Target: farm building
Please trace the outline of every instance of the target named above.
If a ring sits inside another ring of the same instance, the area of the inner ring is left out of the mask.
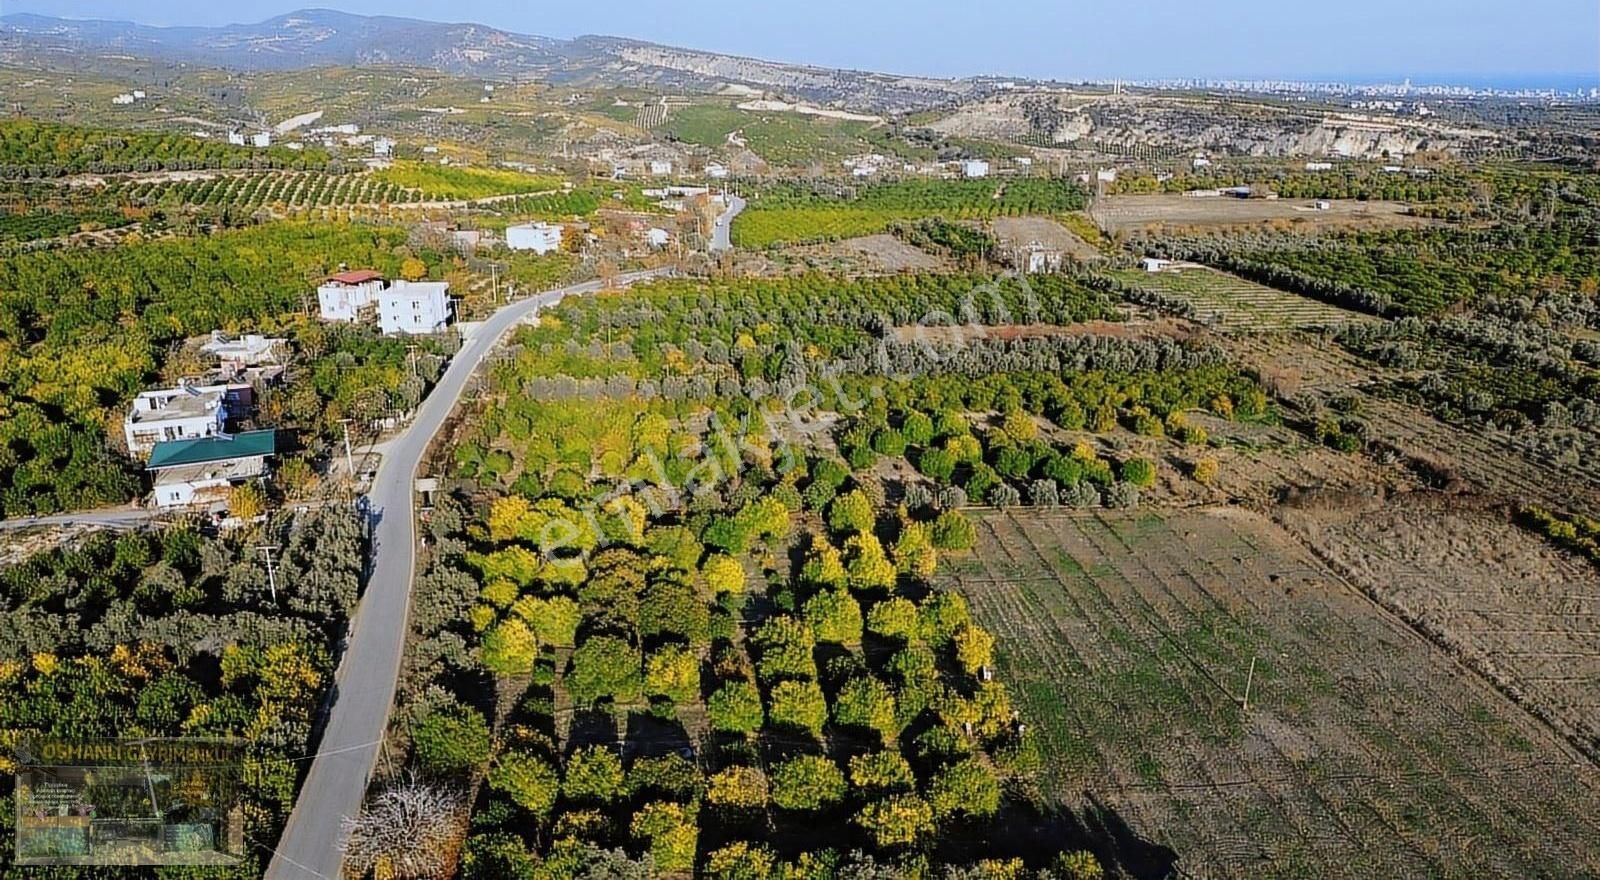
[[[319,315],[323,321],[351,322],[359,319],[373,306],[379,293],[385,289],[386,284],[381,274],[371,270],[342,271],[332,276],[318,288]]]
[[[1174,263],[1170,260],[1146,257],[1141,259],[1141,265],[1146,272],[1153,273],[1163,272],[1171,268]]]
[[[511,250],[530,250],[539,255],[547,254],[561,249],[563,228],[560,224],[540,223],[529,223],[510,226],[505,230],[505,243]]]
[[[139,456],[151,451],[160,442],[211,437],[224,432],[228,419],[249,409],[254,398],[251,385],[241,384],[193,385],[185,383],[173,388],[145,391],[135,397],[124,420],[125,441],[130,455]]]
[[[708,177],[714,179],[726,179],[729,175],[729,169],[725,166],[717,163],[707,164],[705,171]]]
[[[1331,162],[1321,161],[1309,161],[1304,164],[1304,170],[1311,172],[1326,171],[1331,170],[1333,166]]]
[[[266,458],[276,453],[276,433],[270,429],[231,435],[220,435],[204,438],[161,442],[155,446],[146,468],[152,475],[152,500],[156,507],[164,509],[218,504],[226,501],[228,493],[234,486],[267,475]]]
[[[252,146],[259,148],[263,148],[270,147],[272,143],[272,135],[268,132],[259,132],[252,136]]]
[[[424,335],[443,331],[449,323],[451,312],[447,282],[410,282],[401,280],[395,282],[377,295],[379,327],[384,334]]]
[[[987,177],[990,172],[990,166],[988,162],[983,160],[966,160],[962,166],[962,173],[965,178],[980,178]]]
[[[1017,268],[1028,274],[1037,274],[1060,271],[1063,263],[1065,253],[1057,248],[1048,247],[1040,242],[1035,241],[1016,249],[1014,263]]]
[[[673,163],[668,160],[651,160],[649,163],[649,173],[653,176],[667,176],[673,174]]]
[[[656,248],[664,247],[670,242],[671,236],[667,230],[653,227],[645,231],[645,240],[651,247]]]

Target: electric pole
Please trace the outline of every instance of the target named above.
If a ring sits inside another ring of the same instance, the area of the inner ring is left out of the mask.
[[[277,605],[275,582],[275,571],[273,565],[272,553],[280,548],[276,546],[258,545],[256,549],[265,554],[265,563],[269,579],[269,588],[271,595],[273,604]]]
[[[353,482],[355,478],[355,474],[353,464],[353,455],[349,433],[349,423],[353,420],[348,418],[344,418],[339,420],[343,427],[343,432],[344,443],[347,455],[347,467],[349,478]]]

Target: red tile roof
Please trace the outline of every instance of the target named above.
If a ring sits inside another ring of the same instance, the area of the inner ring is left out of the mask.
[[[382,279],[382,274],[373,270],[354,270],[331,275],[330,280],[335,282],[353,285],[360,284],[370,281]]]

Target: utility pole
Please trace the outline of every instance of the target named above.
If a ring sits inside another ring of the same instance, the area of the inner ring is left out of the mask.
[[[355,478],[355,474],[353,466],[353,455],[349,433],[349,423],[353,420],[349,418],[344,418],[339,420],[343,427],[343,432],[344,443],[347,455],[347,466],[349,478],[353,482]]]
[[[269,587],[271,594],[273,604],[277,605],[275,582],[275,571],[273,565],[272,553],[280,548],[276,546],[258,545],[256,549],[265,554],[265,562],[267,571],[269,578]]]
[[[1249,703],[1251,690],[1253,683],[1253,676],[1256,665],[1257,658],[1253,655],[1247,678],[1247,685],[1244,693],[1243,702],[1243,711],[1249,712]]]

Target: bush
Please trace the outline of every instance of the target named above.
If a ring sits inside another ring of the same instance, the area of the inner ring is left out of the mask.
[[[715,774],[710,778],[707,799],[712,805],[737,810],[759,810],[766,807],[769,797],[769,786],[767,778],[759,769],[743,766],[731,766]]]
[[[588,705],[608,697],[620,703],[632,702],[640,699],[642,687],[640,654],[627,641],[611,636],[597,636],[589,639],[573,653],[571,670],[566,679],[568,690],[574,701],[580,705]]]
[[[915,446],[925,446],[932,441],[935,433],[935,426],[933,420],[927,415],[919,411],[913,411],[906,416],[902,423],[901,432],[908,443]]]
[[[781,682],[772,688],[770,714],[772,723],[805,731],[820,739],[827,718],[827,703],[819,686],[814,682],[789,681]]]
[[[834,499],[830,506],[828,522],[830,527],[839,532],[871,533],[875,524],[875,515],[872,504],[864,492],[858,489]]]
[[[849,763],[851,784],[862,791],[892,793],[914,791],[916,784],[916,778],[908,762],[896,751],[887,750],[852,756]]]
[[[741,593],[745,590],[746,576],[744,568],[736,558],[723,554],[716,554],[707,559],[703,567],[703,575],[707,585],[715,595]]]
[[[949,484],[958,462],[955,457],[949,450],[937,448],[929,448],[922,450],[917,459],[917,467],[920,473],[942,485]]]
[[[1078,509],[1088,509],[1100,506],[1101,498],[1099,490],[1089,482],[1079,482],[1069,486],[1062,494],[1062,503],[1067,506]]]
[[[807,601],[804,606],[804,616],[815,634],[817,641],[849,645],[860,644],[863,628],[863,619],[859,603],[841,588],[820,592]]]
[[[1016,488],[1007,484],[1002,484],[994,488],[989,494],[989,500],[997,508],[1004,509],[1018,506],[1021,502],[1021,494]]]
[[[614,752],[603,746],[595,745],[576,750],[567,760],[566,771],[561,790],[563,795],[575,801],[601,803],[611,803],[625,795],[625,776],[621,760]]]
[[[867,628],[875,634],[888,638],[908,640],[917,634],[919,623],[917,607],[906,598],[894,597],[879,602],[872,607],[867,616]]]
[[[1214,483],[1219,473],[1219,464],[1215,458],[1207,457],[1194,463],[1191,473],[1192,478],[1198,483],[1209,486]]]
[[[504,793],[516,803],[542,820],[550,814],[560,789],[560,777],[549,763],[537,756],[523,752],[506,752],[499,756],[488,774],[489,786]]]
[[[934,776],[928,791],[928,800],[936,816],[946,817],[959,813],[973,817],[989,817],[998,811],[1001,795],[999,782],[991,770],[976,759],[969,758],[951,765]]]
[[[1056,507],[1061,503],[1057,483],[1050,479],[1040,479],[1032,482],[1029,487],[1029,503],[1035,507],[1050,508]]]

